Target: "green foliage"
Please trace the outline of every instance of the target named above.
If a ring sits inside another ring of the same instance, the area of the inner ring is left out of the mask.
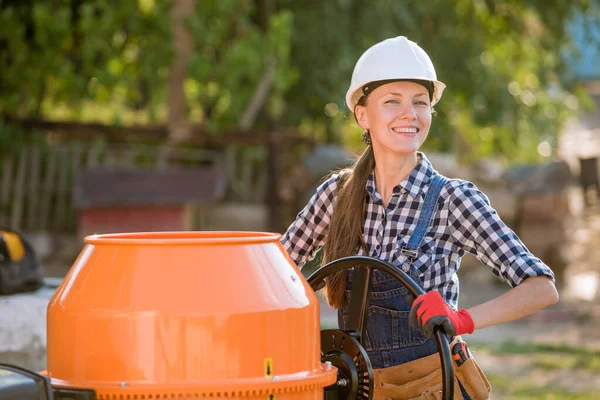
[[[105,120],[112,120],[125,109],[135,109],[164,103],[165,83],[171,56],[169,19],[165,18],[170,3],[164,0],[151,1],[147,0],[119,2],[112,0],[57,0],[51,1],[33,0],[26,2],[12,2],[0,5],[0,67],[2,71],[2,84],[0,88],[0,112],[21,115],[39,115],[75,119],[98,119],[100,113]],[[85,107],[91,102],[95,103],[93,107]]]
[[[335,102],[344,113],[346,121],[355,122],[345,107],[344,94],[348,87],[354,63],[366,48],[385,38],[404,35],[420,44],[430,55],[437,69],[438,78],[447,84],[447,90],[437,108],[438,114],[426,146],[456,152],[464,162],[480,156],[499,155],[514,161],[533,161],[539,158],[537,147],[542,140],[554,145],[562,124],[577,108],[583,97],[574,95],[568,81],[564,79],[564,61],[559,55],[569,43],[565,24],[575,12],[588,10],[587,0],[549,2],[545,1],[496,0],[433,0],[424,2],[349,0],[304,3],[288,0],[280,3],[294,12],[297,35],[293,37],[295,60],[300,70],[301,84],[294,87],[288,95],[289,118],[298,123],[305,122],[307,114],[326,123],[346,141],[347,136],[357,136],[359,132],[326,115],[324,109],[328,103]]]
[[[252,17],[256,11],[252,1],[232,1],[210,0],[197,3],[196,13],[188,18],[188,26],[194,39],[194,52],[190,62],[189,79],[186,86],[189,103],[192,110],[191,114],[213,131],[237,125],[249,103],[267,68],[268,59],[272,59],[276,66],[274,80],[270,98],[272,116],[280,115],[282,111],[282,96],[297,79],[297,74],[291,64],[290,53],[290,38],[292,30],[293,16],[290,12],[282,11],[272,14],[265,28],[252,21]]]
[[[39,145],[44,143],[44,139],[42,135],[38,133],[25,132],[24,130],[19,127],[0,121],[0,160],[2,160],[2,156],[15,153],[24,145],[36,144]]]
[[[205,124],[213,133],[238,125],[270,63],[275,65],[274,83],[258,123],[264,125],[269,117],[279,119],[282,125],[293,126],[329,141],[341,141],[351,147],[358,143],[359,132],[343,101],[355,61],[367,47],[385,38],[404,35],[420,44],[432,57],[439,77],[447,86],[426,147],[454,151],[464,163],[482,156],[497,156],[510,161],[539,161],[537,148],[541,141],[552,147],[565,120],[585,107],[585,96],[570,80],[563,55],[570,45],[566,24],[576,12],[598,13],[598,7],[590,9],[591,0],[554,1],[538,0],[434,0],[417,2],[356,0],[306,1],[282,0],[209,0],[196,2],[195,11],[185,20],[194,41],[185,88],[190,122]],[[167,81],[173,54],[171,11],[172,0],[32,0],[28,1],[6,0],[0,2],[0,113],[119,124],[165,122],[168,107],[166,103]],[[262,8],[266,4],[276,5],[265,21]]]

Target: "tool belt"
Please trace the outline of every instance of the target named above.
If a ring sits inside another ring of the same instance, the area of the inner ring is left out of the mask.
[[[442,400],[442,374],[439,354],[434,354],[429,356],[400,365],[379,369],[374,369],[374,393],[373,400],[420,400],[429,399]],[[454,384],[454,399],[463,399],[459,385],[459,381],[472,400],[485,400],[489,398],[491,391],[491,386],[483,372],[466,347],[466,343],[459,338],[455,338],[451,344],[451,349],[464,350],[464,357],[460,358],[458,353],[453,355],[455,371]]]

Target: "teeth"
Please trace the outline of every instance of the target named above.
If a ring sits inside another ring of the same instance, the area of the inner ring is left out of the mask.
[[[392,128],[392,130],[398,133],[417,133],[417,128]]]

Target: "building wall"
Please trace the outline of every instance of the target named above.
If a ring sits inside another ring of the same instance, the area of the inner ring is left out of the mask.
[[[78,217],[78,237],[82,239],[85,235],[94,234],[128,232],[165,231],[178,231],[188,229],[185,206],[141,206],[131,207],[119,206],[115,207],[93,208],[80,211]]]

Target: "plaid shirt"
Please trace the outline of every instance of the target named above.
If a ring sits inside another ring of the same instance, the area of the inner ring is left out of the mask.
[[[425,291],[438,290],[450,305],[456,310],[459,296],[459,282],[457,274],[461,259],[466,252],[473,254],[497,276],[502,280],[515,287],[528,277],[546,275],[554,280],[554,273],[540,259],[531,254],[514,232],[501,220],[485,195],[472,182],[451,178],[441,190],[437,207],[432,218],[432,222],[419,249],[419,258],[413,263],[423,284]],[[419,153],[419,163],[408,177],[394,188],[388,206],[384,206],[381,196],[376,190],[374,172],[370,174],[366,186],[366,207],[363,236],[368,248],[368,254],[358,247],[356,255],[366,255],[387,261],[400,268],[406,259],[396,250],[406,245],[415,228],[434,169],[423,153]],[[300,268],[307,261],[313,258],[317,251],[324,245],[328,226],[335,204],[339,175],[334,174],[320,186],[305,208],[300,212],[281,240],[284,247]]]

